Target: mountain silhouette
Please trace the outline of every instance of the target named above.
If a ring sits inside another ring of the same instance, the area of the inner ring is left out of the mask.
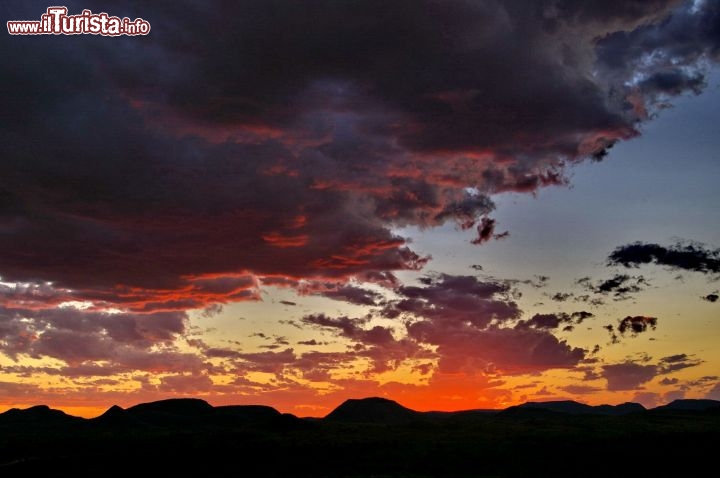
[[[325,420],[343,422],[370,423],[398,423],[416,420],[421,416],[420,413],[405,407],[392,400],[378,397],[370,397],[362,399],[348,399],[325,417]]]
[[[125,411],[131,418],[147,424],[170,427],[182,427],[194,425],[202,425],[208,417],[212,415],[214,407],[205,401],[200,399],[188,398],[177,398],[139,404],[131,407]]]
[[[51,408],[45,405],[39,405],[24,409],[20,409],[14,408],[0,414],[0,425],[17,427],[28,426],[36,427],[41,426],[45,427],[62,426],[76,424],[84,421],[84,419],[66,414],[65,412]]]
[[[201,399],[189,398],[175,398],[139,404],[127,409],[127,411],[135,415],[162,414],[185,415],[200,415],[209,413],[214,408],[209,403]]]
[[[0,474],[3,478],[45,475],[84,476],[147,474],[190,476],[221,476],[232,470],[243,476],[284,477],[348,476],[422,477],[437,476],[469,477],[482,476],[519,477],[523,476],[592,477],[621,476],[698,476],[720,440],[720,402],[709,400],[681,400],[648,412],[639,404],[589,406],[575,401],[531,402],[501,410],[468,410],[453,412],[418,412],[383,397],[347,400],[323,418],[302,419],[263,405],[214,406],[202,400],[183,398],[144,403],[125,409],[115,404],[99,417],[88,419],[74,417],[45,406],[9,410],[0,415]],[[588,449],[596,456],[613,458],[596,460],[588,467]],[[672,460],[644,460],[648,456],[672,457]],[[561,459],[546,459],[557,454]]]
[[[114,405],[101,415],[89,420],[89,424],[93,426],[99,426],[118,429],[119,428],[138,428],[146,424],[143,421],[134,416],[126,410],[116,405]]]
[[[707,399],[677,399],[665,405],[654,408],[653,410],[660,411],[705,411],[720,408],[720,401]]]
[[[528,410],[579,415],[581,414],[594,415],[622,415],[640,412],[647,410],[641,404],[628,402],[616,406],[608,405],[593,406],[570,400],[563,401],[529,402],[509,408],[505,411],[524,411]]]
[[[234,428],[255,425],[290,426],[303,421],[291,414],[282,414],[271,406],[257,405],[234,405],[214,407],[203,400],[195,399],[170,399],[140,404],[126,409],[114,405],[101,415],[88,421],[97,426],[124,428],[140,428],[148,426],[166,428],[180,428],[190,426],[196,428]]]

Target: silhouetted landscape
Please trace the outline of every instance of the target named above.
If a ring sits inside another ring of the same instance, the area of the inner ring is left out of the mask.
[[[386,477],[483,476],[647,476],[653,474],[691,476],[713,458],[720,434],[720,402],[712,400],[678,400],[650,410],[637,403],[591,406],[572,401],[531,402],[501,410],[469,410],[453,412],[417,412],[385,398],[349,399],[323,418],[300,418],[262,405],[213,406],[200,399],[180,398],[141,404],[125,409],[115,405],[98,417],[85,420],[42,405],[24,409],[12,409],[0,414],[0,474],[4,477],[39,472],[77,476],[151,472],[209,476],[364,476]]]

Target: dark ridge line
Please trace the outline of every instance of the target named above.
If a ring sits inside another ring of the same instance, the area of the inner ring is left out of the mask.
[[[405,421],[425,417],[433,418],[456,416],[484,414],[490,415],[539,411],[562,414],[579,415],[623,415],[633,413],[668,411],[705,411],[720,407],[720,401],[707,399],[678,399],[667,404],[648,409],[638,403],[628,402],[615,405],[606,404],[593,406],[570,400],[527,402],[502,409],[469,409],[450,411],[418,411],[406,407],[393,400],[380,397],[368,397],[357,399],[348,399],[323,417],[298,417],[289,413],[282,413],[268,405],[228,405],[214,406],[200,398],[173,398],[137,404],[125,409],[117,405],[113,405],[99,416],[87,418],[70,415],[58,409],[53,409],[46,405],[37,405],[24,409],[12,408],[0,414],[0,421],[5,422],[18,419],[39,421],[90,422],[133,421],[149,419],[157,421],[158,417],[164,417],[169,420],[174,417],[242,417],[246,419],[268,419],[282,417],[290,417],[307,420],[350,421],[388,421],[392,422]]]

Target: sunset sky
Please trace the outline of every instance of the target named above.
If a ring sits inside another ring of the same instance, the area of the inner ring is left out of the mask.
[[[303,0],[117,2],[64,1],[70,15],[86,10],[150,22],[148,36],[3,35],[0,86],[0,410],[44,404],[90,418],[109,408],[174,397],[198,397],[214,404],[264,404],[301,416],[322,416],[346,399],[381,395],[418,410],[501,408],[527,401],[572,399],[591,404],[637,401],[649,407],[680,398],[720,397],[720,1],[617,1]],[[11,0],[0,5],[3,21],[38,20],[51,4]]]

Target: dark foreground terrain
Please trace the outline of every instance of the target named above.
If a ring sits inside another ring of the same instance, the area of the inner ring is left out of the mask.
[[[22,410],[14,409],[0,414],[0,476],[116,476],[131,475],[188,476],[393,477],[616,476],[700,476],[703,469],[715,469],[720,436],[720,402],[705,400],[682,400],[648,411],[638,404],[592,407],[574,402],[531,403],[501,411],[416,412],[386,399],[371,398],[347,401],[323,419],[302,419],[262,406],[213,407],[200,399],[176,399],[138,405],[127,409],[113,407],[100,417],[85,420],[42,406]]]

